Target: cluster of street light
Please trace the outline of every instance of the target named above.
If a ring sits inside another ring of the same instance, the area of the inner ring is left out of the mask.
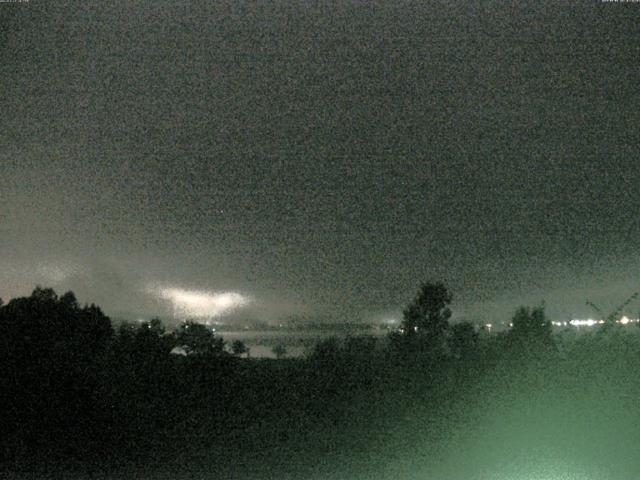
[[[592,327],[598,325],[606,324],[606,321],[601,319],[599,320],[589,318],[587,319],[574,319],[566,321],[553,321],[551,322],[554,327],[567,327],[571,326],[576,327]],[[640,324],[640,319],[637,318],[633,319],[626,316],[623,316],[614,322],[618,324],[623,325]],[[490,323],[485,323],[484,327],[487,331],[491,332],[494,327],[494,325]],[[514,324],[510,323],[507,325],[510,329]]]
[[[558,321],[552,321],[553,326],[559,327],[568,326],[580,327],[585,326],[589,327],[605,323],[605,320],[597,320],[591,318],[587,319],[573,319],[569,321],[560,322]],[[640,319],[631,319],[626,316],[622,316],[622,317],[614,322],[623,325],[638,323],[640,322]]]

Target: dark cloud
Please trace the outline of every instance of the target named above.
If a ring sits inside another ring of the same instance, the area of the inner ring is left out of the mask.
[[[160,281],[186,288],[250,293],[265,304],[264,316],[296,314],[358,318],[396,310],[409,300],[421,279],[446,279],[455,293],[460,314],[472,318],[507,317],[515,304],[544,299],[558,316],[583,312],[585,297],[623,297],[638,286],[632,273],[638,247],[637,196],[634,192],[640,173],[636,157],[638,114],[636,28],[639,10],[632,4],[527,2],[510,7],[491,2],[478,6],[429,2],[339,3],[132,2],[122,5],[31,2],[3,5],[2,89],[0,259],[5,265],[0,295],[22,294],[29,283],[50,283],[41,265],[73,264],[78,270],[57,282],[110,311],[137,313],[162,308],[142,294],[147,283]]]

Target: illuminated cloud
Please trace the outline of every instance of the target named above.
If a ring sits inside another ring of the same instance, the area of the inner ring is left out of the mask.
[[[58,283],[62,282],[72,275],[76,273],[76,269],[68,265],[60,264],[48,263],[50,264],[42,264],[37,267],[37,274],[44,279],[45,282]]]
[[[241,307],[248,305],[251,301],[248,297],[236,292],[214,292],[187,290],[176,288],[159,288],[154,290],[160,298],[170,301],[172,305],[174,315],[178,317],[186,317],[213,318],[218,317],[235,309]]]

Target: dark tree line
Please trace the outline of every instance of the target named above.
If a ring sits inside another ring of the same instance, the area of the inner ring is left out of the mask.
[[[0,307],[0,442],[3,462],[18,463],[30,458],[76,458],[84,460],[127,457],[140,458],[177,455],[174,450],[191,446],[235,451],[250,445],[266,449],[269,442],[300,442],[300,425],[343,425],[367,433],[376,423],[371,418],[395,417],[395,403],[419,397],[433,407],[433,415],[471,392],[492,372],[513,376],[513,370],[543,372],[562,362],[568,371],[598,355],[606,356],[612,366],[622,357],[640,362],[639,349],[633,338],[614,328],[577,338],[555,334],[543,307],[517,309],[508,332],[489,335],[469,323],[450,323],[452,295],[443,283],[424,283],[404,311],[401,328],[384,341],[366,335],[320,340],[305,358],[278,360],[250,359],[246,345],[235,342],[228,351],[225,341],[205,325],[186,321],[170,333],[158,319],[136,324],[123,323],[114,328],[109,318],[96,305],[80,305],[71,291],[59,297],[53,290],[37,287],[29,297],[17,298]]]

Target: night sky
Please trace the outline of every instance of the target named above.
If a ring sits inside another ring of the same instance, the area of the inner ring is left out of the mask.
[[[640,162],[638,156],[640,116],[640,5],[632,3],[569,2],[391,2],[279,2],[207,1],[47,2],[33,1],[0,5],[0,298],[29,294],[36,284],[75,292],[81,302],[96,302],[111,316],[171,315],[171,305],[157,293],[165,289],[237,293],[249,302],[231,312],[237,318],[375,321],[395,317],[413,297],[421,281],[445,280],[454,294],[454,319],[507,322],[517,305],[544,302],[553,319],[594,315],[584,301],[593,300],[606,311],[640,289]],[[640,304],[632,304],[628,313],[638,315]]]

